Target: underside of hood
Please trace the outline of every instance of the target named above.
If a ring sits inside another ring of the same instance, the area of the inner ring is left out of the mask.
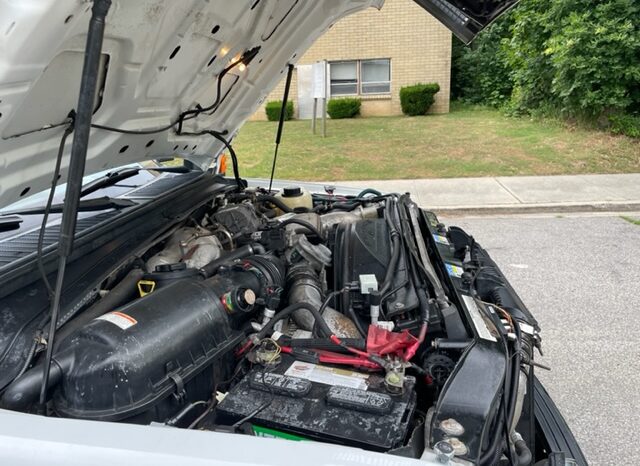
[[[318,37],[341,17],[371,6],[381,8],[383,0],[248,0],[231,2],[226,0],[114,0],[107,18],[98,85],[99,91],[94,103],[93,123],[128,130],[147,130],[170,125],[182,112],[211,105],[218,97],[222,102],[214,112],[204,112],[184,123],[183,132],[214,130],[233,136],[243,122],[252,114],[283,76],[289,63],[295,63]],[[0,7],[0,206],[5,206],[50,185],[59,145],[70,111],[76,107],[92,3],[84,0],[40,0],[36,2],[3,2]],[[178,154],[205,167],[222,148],[222,144],[209,136],[180,136],[172,129],[154,134],[125,134],[93,128],[86,163],[86,174],[130,163]],[[66,179],[71,141],[69,137],[62,162],[61,183]],[[248,65],[235,66],[217,83],[221,72],[243,57],[251,56]]]

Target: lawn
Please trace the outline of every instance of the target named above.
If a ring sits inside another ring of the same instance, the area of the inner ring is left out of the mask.
[[[450,114],[418,117],[385,117],[327,121],[327,138],[311,134],[309,121],[289,121],[285,124],[276,173],[276,178],[319,181],[330,180],[403,179],[442,177],[456,177],[640,172],[640,142],[602,132],[567,127],[559,123],[506,117],[496,110],[474,107],[456,107]],[[271,167],[277,124],[272,122],[247,122],[240,131],[234,145],[240,161],[241,175],[247,177],[268,177]]]

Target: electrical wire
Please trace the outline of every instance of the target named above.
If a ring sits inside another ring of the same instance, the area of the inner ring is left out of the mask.
[[[245,187],[240,177],[239,172],[239,167],[237,155],[230,142],[223,137],[223,133],[211,130],[205,130],[201,131],[192,133],[188,132],[181,133],[181,135],[195,136],[208,135],[213,137],[223,143],[228,150],[232,160],[232,164],[234,173],[234,178],[239,189],[243,189]]]
[[[72,121],[65,129],[61,138],[56,159],[56,162],[52,179],[51,186],[44,212],[37,243],[37,265],[48,294],[50,300],[53,296],[53,289],[49,281],[44,267],[43,258],[43,251],[44,235],[55,193],[60,172],[62,159],[67,138],[73,131],[74,125],[72,116]]]

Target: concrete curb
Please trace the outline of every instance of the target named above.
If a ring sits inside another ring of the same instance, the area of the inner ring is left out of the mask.
[[[640,212],[640,202],[632,202],[630,203],[600,203],[578,204],[564,203],[550,204],[528,205],[486,206],[445,206],[441,207],[435,206],[420,206],[425,209],[433,211],[437,214],[444,214],[448,216],[462,216],[471,215],[480,216],[484,215],[489,216],[503,214],[507,215],[512,214],[556,214],[569,213],[603,213],[622,214],[630,212]]]

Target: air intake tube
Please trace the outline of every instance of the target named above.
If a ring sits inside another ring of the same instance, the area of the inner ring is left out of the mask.
[[[188,278],[174,282],[124,306],[94,319],[76,330],[63,340],[53,357],[48,398],[53,397],[56,411],[64,416],[109,421],[121,420],[146,412],[152,413],[155,406],[171,395],[179,397],[190,379],[233,350],[245,337],[238,329],[252,316],[258,302],[273,288],[283,287],[284,282],[284,267],[280,259],[267,255],[257,255],[239,261],[222,269],[218,275],[206,280]],[[42,380],[42,366],[36,365],[7,387],[0,401],[2,409],[27,410],[37,401]]]

